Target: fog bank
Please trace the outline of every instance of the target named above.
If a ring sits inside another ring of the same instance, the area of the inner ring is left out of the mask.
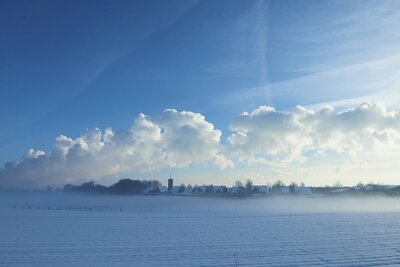
[[[314,197],[287,196],[285,197],[265,197],[231,198],[186,197],[166,196],[102,196],[56,193],[0,193],[1,208],[12,207],[23,209],[81,210],[90,209],[93,211],[104,212],[119,211],[135,213],[158,213],[180,215],[204,215],[204,213],[214,216],[226,216],[235,215],[239,216],[254,215],[301,214],[332,213],[365,213],[388,212],[400,212],[400,198],[379,196],[367,197],[327,197],[323,196]]]

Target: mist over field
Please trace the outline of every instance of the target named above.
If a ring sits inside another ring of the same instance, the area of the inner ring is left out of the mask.
[[[5,193],[0,195],[0,202],[2,207],[11,207],[16,204],[16,208],[27,209],[29,205],[31,209],[60,209],[64,210],[73,209],[75,210],[93,208],[91,209],[101,212],[109,212],[114,211],[146,213],[157,212],[177,215],[181,212],[193,215],[206,213],[214,215],[223,214],[245,215],[252,214],[260,216],[278,214],[303,214],[336,213],[361,213],[400,212],[400,199],[397,197],[375,196],[343,196],[339,197],[331,196],[283,196],[238,198],[232,197],[164,196],[121,196],[107,195],[101,196],[80,194],[56,193]]]

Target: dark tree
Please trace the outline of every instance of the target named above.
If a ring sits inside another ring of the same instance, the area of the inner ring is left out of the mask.
[[[236,180],[238,181],[235,181],[235,186],[238,187],[243,187],[243,185],[241,181],[240,180]]]
[[[253,183],[249,178],[246,182],[245,186],[246,190],[246,193],[250,194],[252,191],[253,187]]]
[[[281,180],[277,180],[273,185],[272,187],[272,191],[275,192],[280,192],[282,187],[286,186],[285,185]]]
[[[139,180],[123,179],[122,179],[108,188],[110,193],[117,194],[123,194],[127,195],[132,194],[139,194],[143,193],[143,190],[147,187],[147,183]]]
[[[296,190],[295,188],[299,186],[294,182],[292,182],[289,186],[289,190],[291,194],[293,194],[297,191]]]

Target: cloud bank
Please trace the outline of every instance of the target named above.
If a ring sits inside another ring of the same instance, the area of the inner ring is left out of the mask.
[[[303,161],[316,156],[322,156],[328,153],[344,154],[352,157],[370,153],[382,153],[399,148],[400,126],[400,112],[387,111],[383,105],[376,103],[364,103],[357,107],[343,112],[338,112],[332,107],[328,106],[315,110],[298,106],[289,111],[284,112],[276,111],[273,107],[265,106],[260,106],[250,113],[244,112],[232,123],[231,128],[233,132],[229,139],[231,154],[238,159],[245,160],[252,160],[262,157],[282,161]]]
[[[114,131],[109,127],[102,132],[99,128],[85,130],[81,133],[80,137],[73,139],[63,135],[56,137],[53,150],[49,154],[42,151],[30,149],[20,162],[13,162],[5,164],[4,168],[0,170],[0,186],[6,188],[20,188],[43,187],[49,184],[58,184],[71,183],[84,179],[96,179],[106,175],[116,175],[121,172],[132,171],[147,171],[170,167],[182,168],[194,164],[206,164],[210,162],[222,168],[233,164],[221,154],[221,146],[220,141],[221,133],[200,114],[186,111],[179,112],[173,109],[167,109],[159,116],[154,118],[142,114],[138,115],[128,131]]]
[[[127,131],[115,131],[109,128],[102,131],[98,128],[85,130],[75,139],[62,135],[56,137],[52,151],[48,152],[30,149],[19,162],[6,163],[0,170],[0,187],[5,188],[35,188],[76,182],[85,179],[96,179],[106,176],[116,176],[122,172],[136,171],[145,172],[169,168],[183,168],[194,165],[207,166],[216,166],[222,169],[232,167],[236,164],[254,164],[262,162],[281,162],[303,164],[319,158],[331,160],[341,156],[349,160],[356,158],[361,159],[367,155],[398,153],[400,142],[400,111],[387,111],[384,105],[376,103],[365,103],[355,108],[340,112],[329,106],[318,109],[307,108],[299,106],[287,111],[278,111],[268,106],[261,106],[250,112],[244,112],[232,121],[227,141],[221,139],[221,132],[201,114],[188,111],[179,111],[172,109],[164,110],[160,115],[152,117],[140,113]]]

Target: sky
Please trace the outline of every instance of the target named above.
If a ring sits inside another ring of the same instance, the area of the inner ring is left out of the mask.
[[[0,2],[0,167],[0,188],[39,188],[93,180],[108,185],[122,178],[157,179],[164,183],[171,172],[177,183],[194,184],[232,184],[237,180],[251,179],[258,184],[272,183],[277,180],[318,185],[332,184],[339,180],[342,184],[368,183],[398,184],[400,149],[400,88],[400,20],[400,1],[288,1],[181,1],[21,1]]]

